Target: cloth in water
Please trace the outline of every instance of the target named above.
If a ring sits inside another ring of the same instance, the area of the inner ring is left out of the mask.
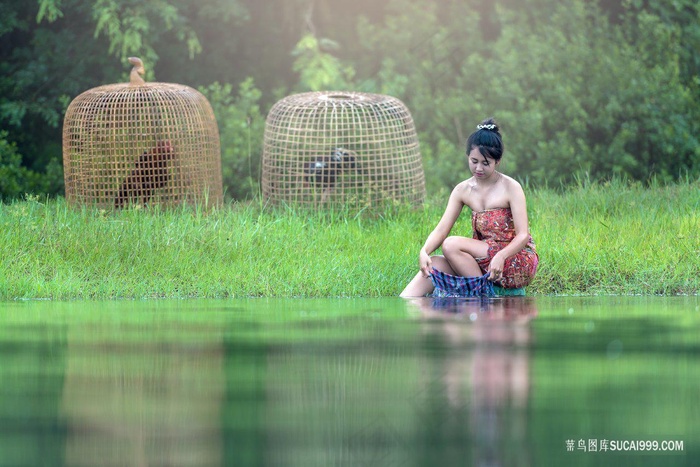
[[[466,277],[451,275],[438,270],[432,267],[430,278],[435,288],[432,294],[433,297],[480,297],[478,296],[492,297],[496,296],[493,283],[487,279],[488,274],[477,277]]]

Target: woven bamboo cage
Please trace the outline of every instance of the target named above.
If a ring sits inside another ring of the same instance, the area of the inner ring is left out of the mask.
[[[202,94],[188,86],[168,83],[146,83],[140,76],[145,71],[139,58],[129,58],[133,66],[130,83],[107,85],[88,90],[75,98],[66,111],[63,128],[63,158],[66,198],[69,203],[94,205],[105,208],[122,208],[131,204],[171,206],[187,203],[209,205],[221,203],[223,199],[220,144],[217,123],[210,104]]]
[[[410,112],[400,100],[384,95],[353,92],[308,92],[289,96],[277,102],[270,110],[266,122],[262,163],[262,190],[264,198],[273,204],[285,203],[319,208],[332,204],[351,206],[377,205],[389,201],[395,201],[421,204],[425,197],[425,180],[416,130]]]

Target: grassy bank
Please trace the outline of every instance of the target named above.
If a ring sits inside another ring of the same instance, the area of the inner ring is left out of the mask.
[[[67,206],[63,199],[49,201],[30,199],[0,206],[0,300],[48,298],[52,299],[117,298],[283,296],[329,297],[396,296],[416,270],[418,248],[441,215],[446,198],[441,195],[419,210],[401,209],[381,214],[368,212],[314,213],[279,208],[273,209],[256,204],[230,204],[206,214],[195,209],[168,211],[137,209],[113,212]],[[603,185],[583,185],[561,194],[548,190],[527,191],[531,226],[541,259],[538,275],[527,294],[697,294],[700,289],[700,187],[696,181],[648,188],[619,182]],[[471,226],[465,214],[452,233],[470,235]]]

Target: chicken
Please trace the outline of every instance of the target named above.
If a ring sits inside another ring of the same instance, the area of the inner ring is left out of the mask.
[[[135,166],[127,177],[123,182],[115,198],[115,208],[120,209],[130,202],[140,203],[144,204],[148,203],[156,190],[162,188],[168,183],[170,176],[168,169],[168,161],[172,160],[174,156],[174,148],[169,140],[157,141],[156,146],[149,151],[145,151],[134,164]]]
[[[357,165],[355,157],[351,152],[342,148],[337,148],[329,155],[319,156],[305,165],[305,180],[325,189],[330,189],[335,185],[336,179],[339,173],[345,170],[357,169]]]

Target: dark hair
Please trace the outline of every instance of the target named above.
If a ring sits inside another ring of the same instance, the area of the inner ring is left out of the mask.
[[[493,117],[481,121],[483,122],[477,126],[477,130],[470,135],[467,140],[466,149],[468,155],[473,148],[478,148],[482,156],[493,158],[496,162],[500,160],[504,152],[504,148],[499,128]]]

